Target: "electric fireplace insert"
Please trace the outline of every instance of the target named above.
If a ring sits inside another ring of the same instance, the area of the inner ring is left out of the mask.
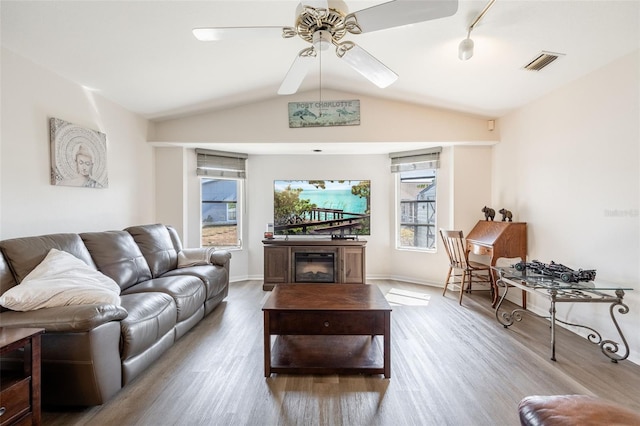
[[[296,252],[294,255],[294,274],[296,283],[336,283],[335,253],[326,253]]]

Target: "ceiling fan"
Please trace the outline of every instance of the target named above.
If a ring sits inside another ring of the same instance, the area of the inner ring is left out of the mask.
[[[303,0],[297,7],[295,26],[274,27],[270,26],[246,27],[226,27],[194,28],[193,33],[198,40],[209,41],[280,35],[284,38],[300,37],[312,45],[299,52],[284,79],[278,91],[280,95],[292,94],[296,92],[314,63],[319,51],[324,51],[334,44],[336,55],[366,78],[379,87],[384,88],[396,81],[398,75],[365,50],[351,41],[341,39],[348,33],[358,34],[376,31],[446,17],[455,14],[458,8],[458,0],[399,0],[391,1],[350,13],[346,13],[346,6],[343,1],[319,0]]]

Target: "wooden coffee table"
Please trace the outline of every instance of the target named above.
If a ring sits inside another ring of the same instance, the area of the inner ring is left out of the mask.
[[[264,315],[264,354],[265,378],[274,373],[325,374],[381,374],[390,379],[390,321],[391,307],[377,286],[364,284],[278,284],[262,308]],[[383,336],[383,346],[381,349],[375,336]],[[276,336],[272,347],[272,336]]]

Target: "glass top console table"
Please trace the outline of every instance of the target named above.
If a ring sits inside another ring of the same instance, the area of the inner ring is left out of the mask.
[[[551,339],[551,360],[555,361],[555,328],[556,322],[589,330],[587,338],[590,342],[598,345],[602,351],[613,363],[626,359],[629,354],[629,347],[615,316],[616,311],[621,314],[627,314],[630,308],[622,302],[625,292],[633,289],[591,281],[585,282],[565,282],[560,279],[527,271],[520,271],[514,268],[504,267],[493,267],[499,277],[496,283],[499,289],[503,287],[504,291],[495,308],[496,319],[506,328],[512,325],[517,321],[521,321],[525,312],[537,316],[541,316],[521,308],[514,309],[510,312],[500,310],[501,306],[506,297],[509,287],[515,287],[530,293],[543,295],[550,300],[549,316],[542,317],[550,319]],[[580,303],[608,303],[611,318],[621,339],[621,343],[611,340],[604,340],[599,332],[593,328],[585,325],[566,322],[556,318],[556,304],[561,302]],[[624,352],[620,351],[622,345]]]

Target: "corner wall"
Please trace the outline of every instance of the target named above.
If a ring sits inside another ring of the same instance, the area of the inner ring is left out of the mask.
[[[640,50],[629,55],[532,103],[501,119],[502,142],[494,148],[493,165],[493,200],[496,205],[510,206],[518,219],[528,223],[528,260],[536,259],[547,263],[552,260],[576,269],[596,269],[598,282],[633,288],[626,293],[624,300],[631,310],[626,315],[615,314],[631,347],[631,360],[640,361],[640,271]],[[558,304],[558,316],[570,322],[590,324],[603,333],[603,338],[621,341],[608,313],[608,304]],[[532,298],[531,307],[543,313],[548,311],[548,302],[541,298]],[[559,357],[569,356],[559,352]]]
[[[0,148],[0,239],[61,232],[77,232],[119,229],[132,225],[154,222],[155,217],[153,148],[147,144],[147,121],[77,84],[64,79],[3,48],[1,52],[1,87],[2,121]],[[49,117],[60,118],[78,125],[100,131],[107,135],[107,152],[109,188],[101,189],[56,186],[50,185]]]
[[[191,247],[188,235],[185,231],[187,227],[186,212],[191,210],[185,190],[188,173],[186,166],[186,149],[179,147],[159,147],[154,149],[156,174],[156,200],[155,209],[157,222],[173,226],[182,237],[183,247]],[[200,242],[196,240],[195,247],[199,246]]]

